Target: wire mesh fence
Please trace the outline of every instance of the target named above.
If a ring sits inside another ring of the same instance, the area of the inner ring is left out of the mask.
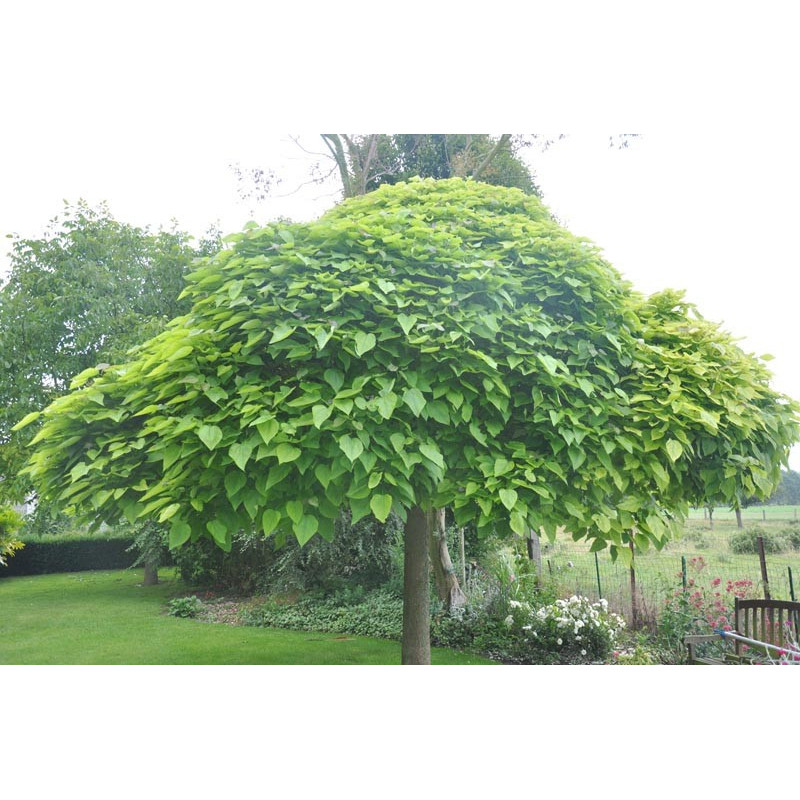
[[[669,542],[662,550],[635,554],[635,582],[640,618],[656,621],[660,610],[676,590],[695,581],[713,582],[723,590],[737,582],[750,582],[749,590],[753,596],[764,597],[766,588],[773,599],[796,600],[800,590],[800,524],[792,524],[793,517],[787,517],[788,526],[774,518],[755,530],[749,521],[744,521],[749,538],[738,530],[735,523],[719,524],[710,529],[708,520],[696,519],[688,523],[682,538]],[[542,573],[556,584],[562,592],[583,595],[594,599],[605,598],[611,607],[630,621],[632,614],[631,591],[631,570],[620,561],[612,562],[608,550],[590,554],[586,542],[575,542],[567,533],[552,543],[543,538],[541,544]],[[764,534],[771,550],[765,554],[768,584],[765,588],[759,555],[755,547],[756,533]]]

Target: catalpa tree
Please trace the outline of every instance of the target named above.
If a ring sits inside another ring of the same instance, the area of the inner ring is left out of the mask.
[[[236,530],[255,527],[281,540],[293,534],[302,545],[315,535],[333,537],[335,517],[347,506],[355,521],[370,513],[382,522],[394,510],[405,522],[404,663],[428,662],[428,541],[433,509],[452,506],[458,524],[520,535],[561,526],[626,560],[632,535],[639,546],[663,546],[682,511],[712,481],[717,490],[768,491],[797,434],[796,407],[770,389],[764,367],[694,315],[675,293],[644,300],[603,260],[593,246],[560,228],[539,200],[515,190],[454,179],[411,181],[348,200],[311,224],[256,226],[229,238],[230,248],[203,262],[188,276],[191,311],[115,368],[87,370],[75,379],[72,392],[49,406],[29,469],[45,497],[96,520],[153,518],[170,526],[171,547],[207,535],[227,549]]]

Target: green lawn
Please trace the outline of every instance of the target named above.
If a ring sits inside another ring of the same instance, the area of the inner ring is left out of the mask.
[[[188,593],[186,587],[168,571],[158,586],[144,588],[140,569],[9,578],[0,580],[0,664],[311,664],[386,664],[400,664],[400,643],[367,638],[203,623],[164,615],[166,600]],[[432,654],[433,664],[490,664],[487,659],[435,647]]]

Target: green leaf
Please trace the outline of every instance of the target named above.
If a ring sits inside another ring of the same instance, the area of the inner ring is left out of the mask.
[[[363,451],[364,447],[360,439],[346,435],[345,435],[339,438],[339,446],[351,463],[355,462],[356,460]]]
[[[378,397],[377,404],[378,411],[383,418],[387,420],[390,419],[398,401],[398,397],[393,391],[389,391]]]
[[[316,428],[320,429],[322,425],[331,415],[333,410],[331,406],[319,405],[312,406],[312,415],[313,423]]]
[[[208,449],[213,451],[222,439],[223,438],[223,434],[220,428],[214,425],[203,425],[197,430],[197,434],[201,441],[205,444]]]
[[[415,416],[419,417],[426,404],[425,398],[422,394],[415,386],[406,390],[403,395],[403,402],[411,409]]]
[[[158,523],[163,523],[167,521],[173,517],[179,511],[181,507],[180,503],[172,503],[163,509],[160,514],[158,518]]]
[[[355,349],[356,355],[361,356],[375,347],[376,343],[376,337],[371,333],[358,332],[355,336]]]
[[[71,469],[70,474],[70,478],[73,482],[79,478],[87,474],[89,470],[89,466],[85,463],[82,462],[77,464]]]
[[[227,526],[219,520],[214,519],[206,523],[206,527],[218,545],[223,546],[226,542],[228,534]]]
[[[444,460],[436,445],[424,443],[419,446],[420,453],[438,466],[443,469],[445,465]]]
[[[234,443],[229,449],[229,455],[234,462],[240,469],[244,471],[246,465],[249,460],[252,453],[253,447],[251,444],[245,443]]]
[[[243,472],[229,471],[225,474],[224,483],[227,495],[229,499],[235,496],[248,480],[246,476]]]
[[[518,500],[518,493],[513,489],[500,489],[498,494],[503,505],[510,511],[514,508]]]
[[[303,515],[293,526],[293,530],[300,545],[302,546],[310,540],[316,532],[318,528],[318,521],[316,517],[308,515]]]
[[[334,330],[332,327],[329,329],[320,329],[314,334],[317,343],[318,351],[322,351],[327,343],[333,335]]]
[[[580,448],[572,446],[568,448],[567,453],[573,468],[576,472],[586,459],[586,453]]]
[[[527,536],[529,528],[526,520],[524,516],[518,512],[511,513],[509,522],[512,530],[520,536]]]
[[[397,320],[405,334],[408,335],[411,329],[417,321],[418,317],[414,315],[409,315],[401,314],[397,316]]]
[[[674,463],[683,454],[683,447],[676,439],[669,439],[666,444],[666,449],[669,456]]]
[[[280,464],[292,462],[296,460],[301,456],[302,452],[300,449],[286,443],[282,443],[277,446],[275,453]]]
[[[41,411],[34,411],[26,415],[17,423],[10,429],[13,431],[17,431],[25,427],[35,420],[41,416]]]
[[[263,513],[261,522],[264,535],[269,536],[275,531],[282,517],[282,515],[277,511],[272,509],[268,509]]]
[[[292,500],[287,502],[285,507],[287,515],[294,523],[298,523],[303,515],[303,502],[296,500]]]
[[[326,369],[323,374],[325,380],[333,389],[337,393],[344,383],[344,376],[341,371],[334,369]]]
[[[296,328],[285,323],[279,323],[273,330],[273,334],[270,340],[269,344],[275,344],[291,336],[295,329]]]
[[[370,508],[373,514],[380,523],[385,522],[389,515],[392,505],[392,497],[387,494],[378,494],[372,496],[370,500]]]
[[[172,523],[169,534],[169,540],[168,545],[171,550],[178,547],[185,543],[191,537],[191,529],[190,525],[182,521],[177,520]]]
[[[265,444],[268,444],[274,437],[280,429],[279,423],[274,419],[268,419],[256,425],[256,429],[261,437]]]
[[[177,349],[177,350],[168,357],[167,362],[173,362],[179,360],[192,353],[194,349],[191,345],[187,345]]]

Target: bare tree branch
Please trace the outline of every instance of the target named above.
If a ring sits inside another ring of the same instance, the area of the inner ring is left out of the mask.
[[[511,134],[502,134],[497,142],[484,159],[482,163],[474,171],[471,177],[476,180],[480,177],[484,170],[486,169],[497,154],[511,139]]]

